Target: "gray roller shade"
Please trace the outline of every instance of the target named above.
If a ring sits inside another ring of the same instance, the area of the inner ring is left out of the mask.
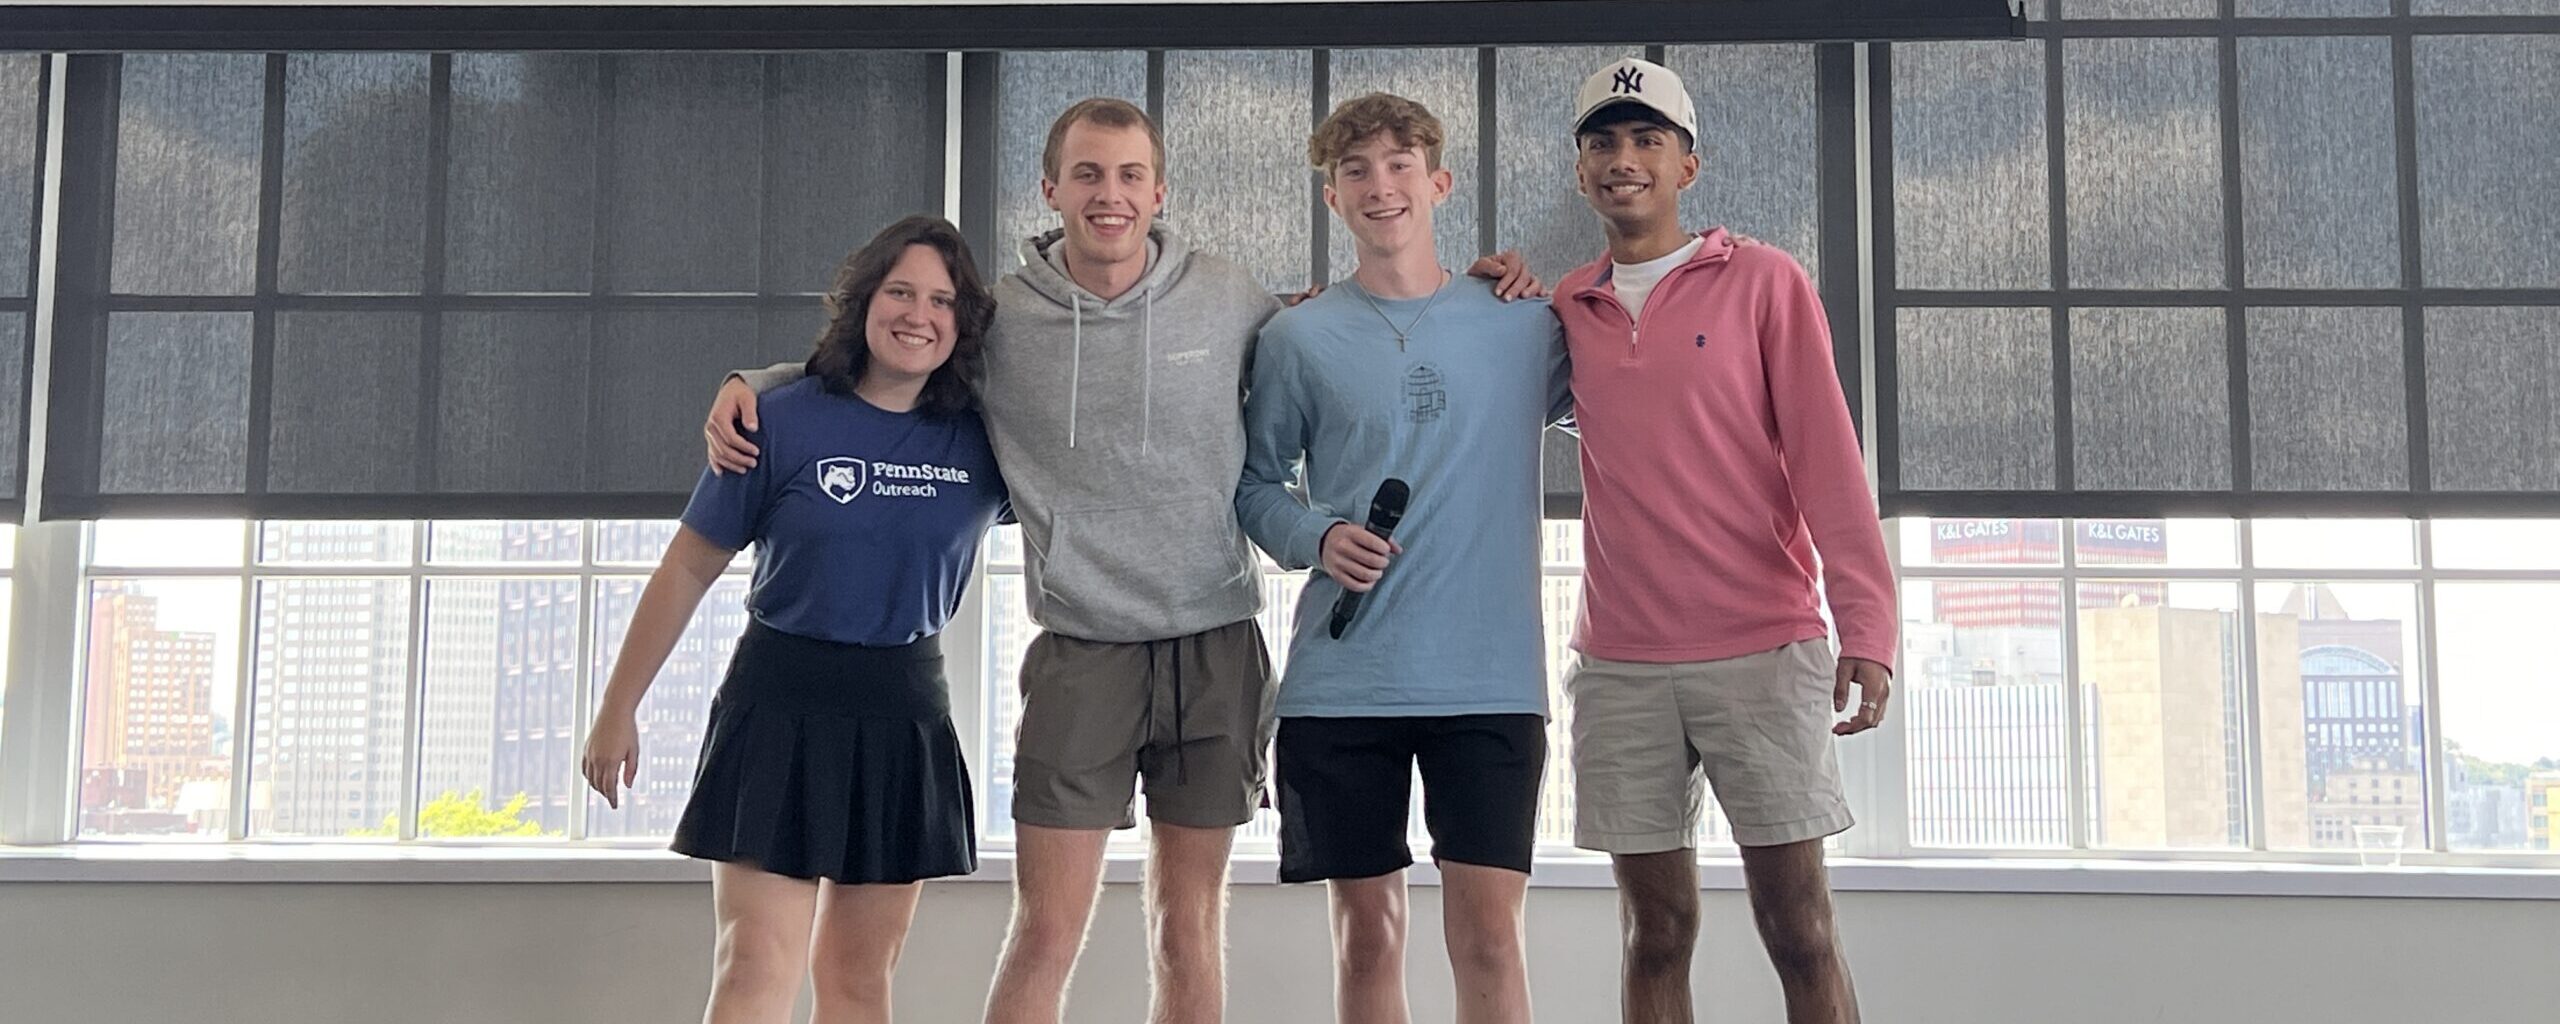
[[[13,518],[20,514],[24,492],[31,356],[36,270],[36,226],[41,222],[40,195],[47,82],[44,58],[35,54],[0,54],[0,445],[0,512]]]
[[[1852,146],[1847,48],[1830,55],[1841,73],[1825,80],[1817,71],[1819,46],[1797,44],[1648,47],[1633,45],[1559,48],[1374,49],[1229,53],[1137,52],[1006,53],[985,61],[982,104],[964,108],[992,122],[969,130],[987,149],[980,158],[988,174],[963,174],[963,212],[985,208],[996,228],[972,233],[998,273],[1018,265],[1020,241],[1058,223],[1039,197],[1040,159],[1051,122],[1070,102],[1091,95],[1119,96],[1148,107],[1165,126],[1172,197],[1165,216],[1196,243],[1242,262],[1278,295],[1348,276],[1356,259],[1350,238],[1321,203],[1321,181],[1305,163],[1305,135],[1334,104],[1377,90],[1424,102],[1445,126],[1444,161],[1458,177],[1457,191],[1436,217],[1440,256],[1455,269],[1488,252],[1517,247],[1549,284],[1606,252],[1601,224],[1573,187],[1575,150],[1567,125],[1571,95],[1586,74],[1624,55],[1649,56],[1678,70],[1697,87],[1702,146],[1712,167],[1683,199],[1684,217],[1697,226],[1722,224],[1786,248],[1818,275],[1825,256],[1853,258],[1825,228],[1846,229],[1852,212],[1826,210],[1825,203],[1853,204],[1854,189],[1825,196],[1825,172],[1851,173],[1851,162],[1823,158],[1824,130]],[[1577,440],[1558,429],[1547,434],[1543,457],[1546,513],[1562,519],[1580,516],[1582,496]],[[1833,306],[1844,380],[1856,381],[1855,294],[1846,275],[1824,295]]]
[[[142,514],[323,517],[664,516],[677,512],[700,471],[699,419],[722,369],[805,354],[822,319],[817,296],[844,257],[892,219],[944,210],[946,57],[938,52],[145,54],[73,57],[66,97],[64,219],[45,517]],[[0,347],[9,368],[0,410],[15,419],[24,342],[25,210],[14,200],[0,214]],[[0,190],[29,194],[35,58],[0,57]]]
[[[1878,60],[1874,116],[1879,478],[1887,515],[2475,516],[2560,514],[2560,425],[2546,396],[2560,350],[2560,112],[2560,18],[2501,18],[2458,33],[2358,0],[2242,0],[2242,20],[2216,19],[2214,4],[2166,0],[2067,0],[2022,43],[1896,42]],[[2518,13],[2420,2],[2417,15]]]

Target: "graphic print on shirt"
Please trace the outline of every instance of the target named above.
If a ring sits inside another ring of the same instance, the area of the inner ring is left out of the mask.
[[[861,495],[866,482],[868,461],[860,458],[839,456],[819,460],[816,464],[819,486],[824,493],[839,504],[848,504]]]
[[[1426,424],[1438,421],[1446,410],[1447,404],[1445,378],[1436,367],[1428,363],[1414,365],[1405,377],[1404,392],[1411,423]]]
[[[882,497],[931,499],[941,496],[936,483],[970,485],[972,481],[968,470],[931,464],[903,464],[872,461],[850,455],[819,459],[814,465],[818,488],[839,505],[849,504],[867,492]],[[894,483],[890,481],[920,481],[916,483]]]

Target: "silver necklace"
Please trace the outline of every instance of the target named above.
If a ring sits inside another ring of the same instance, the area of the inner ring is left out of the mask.
[[[1400,328],[1384,312],[1367,291],[1354,280],[1353,289],[1394,334],[1400,352],[1405,351],[1409,335],[1429,313],[1445,288],[1448,277],[1447,268],[1441,268],[1443,272],[1442,287],[1436,288],[1429,300],[1412,321]]]

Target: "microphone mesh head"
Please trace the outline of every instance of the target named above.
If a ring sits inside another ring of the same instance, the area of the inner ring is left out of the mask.
[[[1373,529],[1390,530],[1400,521],[1409,498],[1409,486],[1402,479],[1388,478],[1382,483],[1375,496],[1370,511],[1370,524]]]

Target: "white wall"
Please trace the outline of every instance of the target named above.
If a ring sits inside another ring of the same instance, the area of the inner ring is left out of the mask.
[[[676,1024],[697,1020],[707,983],[708,889],[692,884],[94,884],[0,884],[0,1021],[120,1024],[368,1024],[534,1022],[554,1024]],[[1868,1020],[1877,1024],[2133,1024],[2139,1022],[2462,1024],[2549,1020],[2560,902],[2458,900],[1845,893],[1840,911]],[[1321,890],[1250,885],[1235,890],[1230,1022],[1306,1024],[1330,1019]],[[1008,907],[1005,886],[956,882],[929,890],[899,980],[900,1021],[974,1022]],[[1543,888],[1532,894],[1533,984],[1541,1021],[1615,1021],[1614,892]],[[1710,1021],[1780,1021],[1775,981],[1760,958],[1739,893],[1711,891],[1697,983]],[[1134,887],[1113,886],[1096,930],[1069,1018],[1077,1024],[1127,1024],[1142,1018],[1144,979]],[[1416,1021],[1450,1020],[1437,936],[1416,934],[1413,979]],[[1416,932],[1437,928],[1437,890],[1416,888]]]

